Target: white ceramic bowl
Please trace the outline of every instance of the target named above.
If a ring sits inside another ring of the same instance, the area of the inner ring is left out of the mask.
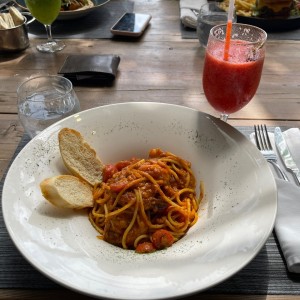
[[[182,296],[209,288],[225,280],[240,270],[252,260],[264,245],[273,228],[277,207],[277,194],[274,178],[266,162],[257,149],[239,132],[229,125],[209,115],[181,106],[158,103],[124,103],[95,108],[67,118],[49,127],[25,146],[13,163],[6,178],[3,190],[3,214],[8,231],[17,248],[31,264],[48,277],[68,288],[91,296],[115,299],[161,299]],[[39,182],[45,178],[67,172],[61,160],[58,147],[57,134],[62,127],[69,127],[80,131],[106,164],[129,158],[146,156],[151,148],[158,147],[172,152],[190,161],[198,182],[202,179],[205,185],[205,199],[201,204],[199,212],[200,218],[184,237],[168,249],[145,255],[137,254],[133,251],[120,249],[96,238],[97,233],[88,220],[86,213],[77,212],[55,208],[43,198],[39,189]]]

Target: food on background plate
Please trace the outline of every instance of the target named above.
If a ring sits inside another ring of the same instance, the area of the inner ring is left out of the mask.
[[[286,18],[292,15],[300,15],[300,0],[235,0],[235,4],[236,14],[239,16],[251,17],[272,18]],[[220,3],[220,7],[227,11],[229,6],[229,0],[225,0]]]
[[[236,14],[242,16],[252,16],[252,14],[256,6],[256,0],[235,0],[235,6]],[[225,0],[220,3],[220,8],[226,11],[228,11],[229,4],[230,0]]]
[[[94,3],[90,0],[62,0],[61,11],[72,11],[81,9],[85,9],[90,8],[94,6]]]
[[[8,12],[0,13],[0,29],[6,29],[15,28],[15,27],[24,23],[24,18],[23,16],[15,7],[11,6]]]
[[[289,17],[294,4],[293,0],[257,0],[256,11],[257,16],[264,18],[273,18],[280,17],[285,18]]]
[[[197,221],[199,204],[204,195],[203,182],[200,183],[200,196],[196,197],[196,181],[189,162],[169,152],[165,152],[159,149],[150,150],[148,158],[134,158],[112,164],[104,165],[97,156],[95,151],[84,139],[79,132],[68,128],[63,128],[58,135],[60,153],[66,167],[73,175],[59,175],[43,180],[40,185],[43,196],[55,206],[66,208],[89,208],[89,221],[100,234],[99,238],[109,243],[125,249],[134,249],[139,253],[148,253],[168,247],[184,236],[187,232]]]

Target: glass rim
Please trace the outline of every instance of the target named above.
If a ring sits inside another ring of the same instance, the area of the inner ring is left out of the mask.
[[[264,45],[267,39],[267,32],[261,28],[253,25],[241,23],[232,23],[232,27],[240,26],[242,27],[246,27],[250,29],[254,29],[260,32],[261,34],[261,38],[259,41],[258,39],[255,41],[244,41],[246,42],[242,44],[245,45],[254,45],[259,44]],[[209,36],[213,37],[214,39],[220,42],[225,42],[225,38],[223,39],[216,37],[213,33],[214,30],[218,28],[227,27],[227,23],[222,23],[224,24],[219,24],[212,27],[210,31]],[[229,41],[233,44],[235,44],[235,41],[240,44],[239,39],[232,39]]]
[[[46,79],[48,78],[53,79],[57,79],[65,81],[67,84],[68,82],[68,87],[64,94],[61,96],[59,97],[61,97],[67,94],[72,92],[73,86],[72,82],[67,78],[63,76],[59,75],[39,75],[25,79],[22,83],[21,82],[17,88],[17,93],[18,97],[21,89],[21,88],[31,81],[38,79],[42,79],[42,78]]]

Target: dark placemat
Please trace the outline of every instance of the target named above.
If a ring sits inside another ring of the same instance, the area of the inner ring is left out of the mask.
[[[300,18],[298,18],[292,23],[287,23],[292,25],[286,25],[282,26],[283,30],[280,30],[281,27],[279,25],[280,23],[275,26],[279,30],[274,31],[274,30],[270,31],[271,26],[270,24],[267,28],[265,28],[267,31],[268,36],[268,40],[300,40]],[[196,31],[196,29],[190,28],[185,26],[179,21],[181,36],[184,39],[198,39]],[[248,22],[243,19],[237,21],[240,23],[246,23]],[[251,25],[255,25],[259,27],[259,24],[255,24],[255,22]],[[180,9],[179,5],[178,4],[178,9]],[[284,20],[283,23],[284,25]]]
[[[275,235],[273,233],[269,238],[264,246],[256,257],[244,268],[234,276],[220,284],[212,288],[205,291],[206,294],[216,293],[223,294],[229,293],[238,294],[271,294],[278,295],[282,294],[293,295],[300,295],[300,274],[289,273],[287,269]],[[0,288],[13,289],[11,288],[52,289],[62,288],[32,267],[22,256],[16,248],[10,238],[5,227],[1,208],[0,221]],[[13,160],[21,150],[30,140],[28,136],[24,135],[14,155]],[[247,136],[253,131],[253,127],[235,127]],[[0,184],[0,193],[2,196],[2,192],[5,174]]]
[[[267,33],[268,35],[268,40],[300,40],[300,29],[296,29],[298,30],[285,31],[281,32],[277,32]],[[180,25],[181,35],[183,39],[198,39],[197,36],[196,30],[194,29],[183,26],[182,23]]]
[[[110,31],[110,29],[119,18],[126,12],[133,12],[135,2],[126,0],[111,0],[111,1],[85,16],[77,19],[69,20],[59,20],[54,22],[52,26],[52,34],[54,38],[61,39],[65,39],[69,38],[76,39],[85,39],[83,38],[92,39],[103,38],[109,39],[113,37]],[[33,36],[41,38],[46,38],[46,32],[44,26],[37,21],[35,21],[29,25],[29,37]]]

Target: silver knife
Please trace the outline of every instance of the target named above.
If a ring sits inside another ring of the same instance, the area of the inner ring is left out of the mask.
[[[276,127],[274,131],[275,143],[280,154],[283,162],[284,162],[286,168],[292,172],[299,185],[300,185],[300,171],[295,162],[290,152],[282,132],[280,128]]]

